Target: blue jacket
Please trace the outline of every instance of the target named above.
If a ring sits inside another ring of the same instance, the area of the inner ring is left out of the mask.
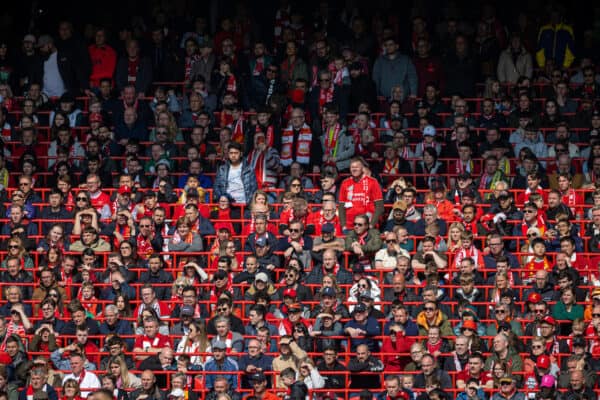
[[[248,165],[244,159],[242,162],[242,166],[241,177],[244,187],[246,202],[249,203],[253,195],[258,188],[256,177],[254,170]],[[227,195],[228,181],[230,163],[226,162],[218,167],[214,184],[214,193],[213,198],[216,203],[221,195]]]
[[[58,400],[58,395],[56,391],[51,385],[47,384],[45,384],[42,390],[46,392],[48,396],[48,400]],[[27,400],[27,387],[23,388],[19,393],[19,395],[18,400]]]
[[[107,336],[110,334],[116,334],[121,337],[130,336],[134,334],[133,328],[130,321],[124,320],[118,320],[114,327],[110,327],[105,321],[99,326],[100,334]],[[127,345],[129,350],[133,350],[134,342],[133,338],[126,338],[124,340]]]
[[[228,357],[226,357],[223,363],[220,368],[214,359],[212,359],[206,363],[205,368],[205,372],[214,372],[218,371],[227,372],[233,372],[230,374],[223,373],[222,375],[227,378],[231,390],[238,390],[238,377],[237,373],[239,369],[237,362]],[[214,386],[214,380],[220,374],[216,374],[206,374],[205,381],[205,389],[212,390]]]
[[[575,43],[573,29],[570,25],[560,23],[555,26],[548,24],[541,27],[538,36],[538,43],[536,53],[536,61],[541,68],[544,67],[547,59],[553,59],[557,65],[568,69],[575,59],[574,48]]]
[[[351,350],[353,352],[355,352],[357,346],[363,344],[367,344],[371,352],[377,352],[379,348],[379,345],[377,340],[372,337],[379,336],[381,333],[381,328],[377,319],[372,317],[368,317],[365,324],[359,324],[356,320],[352,319],[345,324],[344,329],[349,328],[358,328],[362,329],[366,331],[366,335],[361,338],[350,338]]]
[[[272,367],[273,357],[263,354],[262,353],[259,357],[253,358],[246,354],[240,358],[239,363],[239,371],[245,371],[248,366],[252,365],[263,370],[263,372],[268,371],[272,371]],[[252,388],[251,383],[249,379],[250,376],[247,372],[242,375],[241,387],[247,389]]]
[[[395,58],[391,59],[386,55],[379,56],[375,62],[373,69],[373,80],[376,86],[378,95],[388,98],[391,96],[393,87],[402,85],[405,98],[411,95],[417,95],[418,79],[415,66],[409,57],[398,53]]]

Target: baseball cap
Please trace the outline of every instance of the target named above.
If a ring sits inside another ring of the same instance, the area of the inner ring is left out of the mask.
[[[255,277],[255,281],[259,281],[263,282],[268,283],[269,281],[268,275],[264,272],[258,272]]]
[[[598,287],[593,289],[591,295],[592,299],[597,298],[597,297],[600,298],[600,287]]]
[[[435,127],[431,125],[426,125],[423,131],[423,136],[434,136],[436,135],[436,131]]]
[[[185,394],[183,390],[179,388],[177,388],[175,389],[169,393],[169,396],[172,397],[183,397]]]
[[[121,186],[118,190],[118,194],[122,195],[126,194],[130,194],[132,192],[131,188],[127,185],[123,185],[125,186]]]
[[[321,297],[326,296],[331,297],[335,297],[336,295],[335,289],[331,287],[327,286],[329,287],[324,287],[322,291],[321,292]]]
[[[550,358],[546,355],[540,355],[537,360],[536,365],[538,368],[542,369],[546,369],[550,368],[551,362],[550,363]]]
[[[407,210],[407,205],[405,201],[403,200],[397,200],[393,205],[393,209],[399,209],[405,211]]]
[[[267,244],[267,242],[266,238],[262,237],[259,237],[255,242],[255,246],[258,247],[265,247]]]
[[[541,296],[540,294],[536,292],[533,292],[528,295],[527,300],[528,303],[537,304],[541,302],[542,300]]]
[[[501,378],[499,379],[500,383],[513,383],[515,381],[512,375],[505,375]]]
[[[551,316],[546,316],[539,322],[541,323],[545,323],[551,325],[556,325],[556,320]]]
[[[540,387],[546,387],[553,388],[555,385],[556,380],[555,379],[553,375],[547,374],[548,375],[544,375],[541,380]]]
[[[578,336],[574,336],[572,343],[573,347],[586,347],[587,345],[585,338],[583,336],[577,335]]]
[[[471,178],[471,174],[469,172],[465,171],[457,175],[457,179],[462,180],[472,179]]]
[[[262,372],[256,372],[250,376],[250,381],[259,382],[261,382],[266,381],[266,377],[264,373]]]
[[[365,304],[363,303],[358,303],[354,308],[352,314],[354,314],[358,312],[366,312],[367,310],[367,308]]]
[[[288,288],[283,291],[283,297],[287,297],[296,298],[297,294],[296,290],[292,288]]]
[[[194,314],[194,310],[192,306],[188,305],[184,305],[181,309],[180,314],[180,316],[193,316]]]
[[[22,41],[25,42],[37,43],[36,42],[36,37],[32,34],[29,34],[25,35]]]
[[[333,224],[329,223],[326,223],[322,226],[321,231],[323,233],[333,233],[335,230],[335,228]]]
[[[288,306],[288,312],[298,312],[302,311],[302,307],[300,303],[293,303]]]
[[[215,349],[226,349],[227,347],[225,342],[220,340],[217,340],[213,342],[211,347],[212,347],[213,351]]]

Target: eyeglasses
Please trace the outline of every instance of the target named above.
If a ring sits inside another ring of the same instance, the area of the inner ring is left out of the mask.
[[[152,225],[146,224],[142,225],[139,225],[140,228],[148,228]]]
[[[295,228],[294,229],[290,229],[289,228],[290,232],[296,233],[299,233],[300,231],[300,229],[295,229]]]
[[[217,312],[227,312],[228,310],[228,308],[219,308],[218,307]]]
[[[431,312],[435,311],[435,308],[431,307],[427,307],[423,309],[427,312]]]
[[[77,197],[76,200],[79,201],[87,201],[87,198],[85,197]]]
[[[592,314],[592,317],[595,318],[600,318],[600,313],[596,313]]]
[[[496,312],[494,313],[499,314],[504,314],[506,311],[502,309],[498,309],[494,311]]]
[[[17,249],[20,247],[17,245],[9,245],[8,248],[11,249]]]
[[[355,221],[354,226],[363,226],[366,224],[362,223],[356,223]]]
[[[361,288],[368,288],[368,285],[364,284],[359,284],[358,287]]]
[[[285,274],[284,277],[287,278],[294,278],[297,277],[293,274]]]
[[[533,213],[536,211],[532,210],[524,210],[524,213]]]

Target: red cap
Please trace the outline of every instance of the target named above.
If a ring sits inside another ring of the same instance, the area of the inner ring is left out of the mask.
[[[550,358],[546,355],[542,355],[538,357],[536,364],[537,367],[541,369],[546,369],[550,368],[551,363]]]
[[[130,187],[127,185],[123,185],[125,186],[121,186],[118,190],[118,194],[122,195],[126,194],[130,194],[132,192]]]
[[[541,296],[540,294],[536,292],[533,292],[529,294],[527,298],[527,302],[534,304],[537,304],[541,302],[542,300]]]
[[[99,113],[91,113],[89,116],[89,121],[90,123],[95,122],[103,122],[103,118],[101,114]]]
[[[476,332],[477,330],[477,324],[475,321],[471,320],[464,320],[462,324],[462,329],[470,329]]]
[[[545,316],[541,321],[541,323],[546,323],[552,325],[556,325],[556,320],[551,316]]]
[[[283,291],[283,297],[289,297],[296,298],[297,294],[296,290],[292,288],[288,288]]]

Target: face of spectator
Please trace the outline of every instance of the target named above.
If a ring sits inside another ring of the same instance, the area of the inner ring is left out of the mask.
[[[421,367],[424,375],[427,376],[431,375],[434,372],[435,368],[435,361],[430,357],[423,357],[423,359],[421,363]]]
[[[354,232],[358,235],[360,236],[364,234],[368,229],[369,228],[367,220],[363,218],[359,217],[356,217],[354,221]]]
[[[508,343],[506,338],[499,335],[497,335],[493,340],[493,348],[495,352],[500,353],[507,349]]]

